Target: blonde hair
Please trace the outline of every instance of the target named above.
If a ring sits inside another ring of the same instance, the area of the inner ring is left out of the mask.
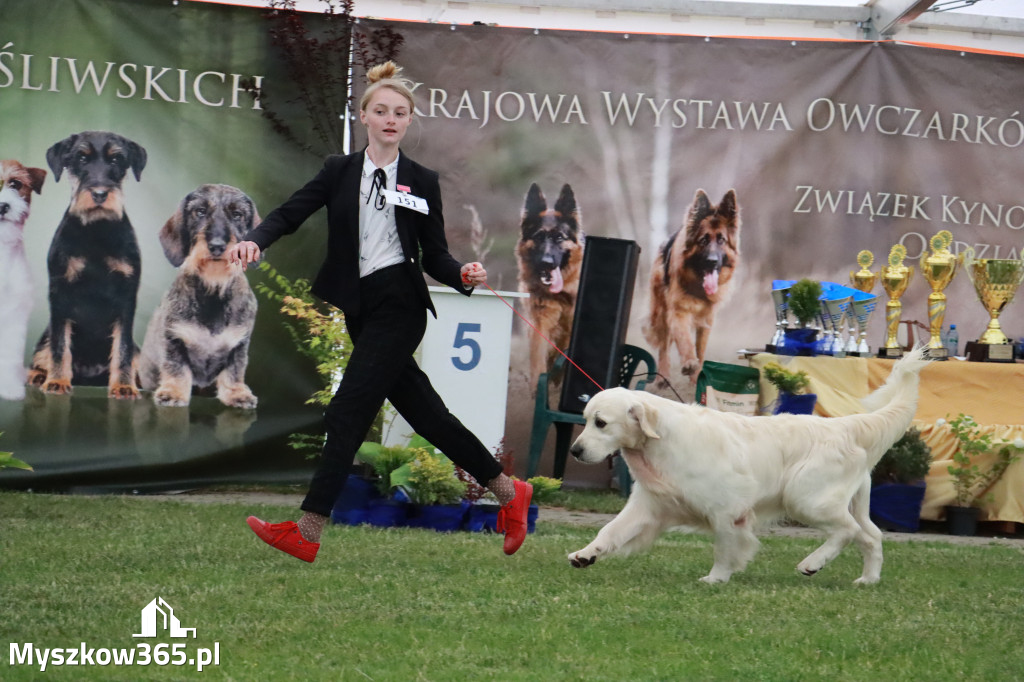
[[[410,109],[410,114],[414,112],[415,106],[410,81],[401,76],[402,68],[392,61],[387,62],[373,66],[366,74],[368,85],[360,100],[360,110],[365,111],[374,93],[381,88],[387,88],[393,90],[407,99]]]

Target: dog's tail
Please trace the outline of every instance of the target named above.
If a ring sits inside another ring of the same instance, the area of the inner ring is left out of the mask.
[[[930,361],[926,358],[924,345],[917,345],[908,353],[895,363],[889,376],[883,385],[861,401],[864,408],[873,415],[883,416],[885,434],[876,434],[877,442],[885,442],[885,447],[878,454],[878,459],[890,445],[901,437],[909,427],[917,408],[918,400],[919,374]]]
[[[929,362],[925,355],[925,346],[919,344],[895,363],[889,377],[884,384],[861,401],[866,411],[875,412],[897,400],[903,404],[912,399],[916,408],[919,375],[921,371]]]

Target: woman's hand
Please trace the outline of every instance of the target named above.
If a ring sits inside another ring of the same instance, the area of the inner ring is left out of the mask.
[[[461,278],[463,283],[468,286],[476,286],[486,284],[487,278],[487,274],[481,263],[477,262],[464,264],[461,269]]]
[[[243,241],[233,244],[225,253],[226,257],[230,263],[241,263],[244,271],[249,263],[257,262],[260,259],[261,253],[260,247],[254,242],[250,241]]]

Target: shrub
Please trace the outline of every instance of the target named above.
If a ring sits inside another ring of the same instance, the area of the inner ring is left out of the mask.
[[[886,483],[895,483],[908,484],[923,479],[929,472],[931,461],[931,449],[921,437],[920,432],[916,427],[911,427],[900,439],[889,448],[875,467],[872,473],[872,481],[874,485]]]
[[[787,301],[790,309],[802,326],[808,326],[821,312],[819,299],[822,293],[822,288],[820,282],[805,278],[794,283],[790,289]]]
[[[953,480],[955,492],[955,506],[966,507],[973,506],[990,499],[991,495],[985,493],[1001,477],[1008,467],[1019,459],[1024,448],[1024,439],[1017,438],[1013,443],[1003,442],[993,442],[992,434],[980,434],[980,427],[972,416],[962,413],[947,423],[958,440],[958,446],[953,455],[953,465],[949,465],[947,469]],[[976,457],[997,449],[996,462],[986,471],[973,461]]]
[[[779,392],[795,394],[804,392],[810,383],[809,377],[805,371],[794,372],[786,369],[776,362],[769,362],[762,368],[766,379],[777,388]]]

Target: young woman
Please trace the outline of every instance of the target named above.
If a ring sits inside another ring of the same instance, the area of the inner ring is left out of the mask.
[[[326,257],[313,284],[312,293],[343,310],[354,346],[338,390],[324,412],[327,439],[297,522],[269,523],[250,516],[247,523],[268,544],[311,563],[318,552],[321,532],[345,483],[356,452],[386,398],[413,429],[491,490],[502,505],[498,525],[505,530],[504,553],[513,554],[525,539],[532,486],[505,476],[498,462],[466,427],[448,410],[412,356],[425,331],[427,310],[436,316],[422,272],[468,296],[476,285],[485,284],[488,275],[480,263],[460,264],[447,250],[438,173],[414,162],[398,150],[413,117],[414,105],[411,89],[393,61],[369,69],[369,85],[360,101],[360,119],[368,133],[368,147],[354,154],[328,156],[320,173],[269,215],[231,250],[228,257],[246,267],[281,236],[295,232],[312,213],[326,206],[329,215]],[[401,191],[409,201],[394,205],[383,190]],[[404,203],[420,203],[417,211]]]

